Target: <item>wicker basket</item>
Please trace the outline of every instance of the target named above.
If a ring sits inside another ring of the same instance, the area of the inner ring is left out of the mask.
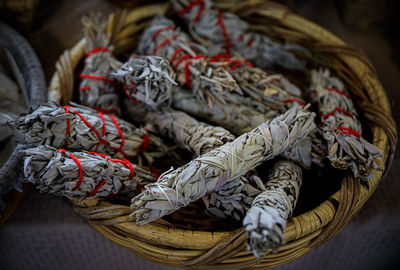
[[[40,104],[45,102],[47,98],[47,90],[41,65],[34,51],[27,41],[12,28],[0,22],[0,47],[5,48],[11,55],[21,74],[21,78],[28,94],[28,102],[30,107],[36,107]],[[0,180],[4,184],[9,184],[10,180],[14,178],[17,178],[20,170],[21,158],[20,150],[22,145],[18,144],[15,148],[5,164],[0,169]],[[7,207],[0,214],[0,226],[6,223],[6,222],[12,215],[21,201],[25,192],[21,193],[15,191],[3,198]],[[0,194],[1,196],[5,194]]]
[[[112,204],[106,200],[92,199],[75,203],[75,210],[88,219],[91,225],[106,238],[144,258],[162,264],[184,267],[190,269],[241,269],[273,267],[292,261],[324,243],[338,233],[361,208],[374,191],[386,168],[390,166],[397,139],[396,126],[391,116],[390,107],[386,95],[371,64],[362,51],[346,45],[343,41],[324,29],[292,13],[285,7],[269,2],[257,0],[250,0],[234,6],[225,0],[220,7],[235,13],[250,22],[252,28],[274,37],[299,43],[329,60],[326,65],[335,71],[348,84],[363,117],[368,121],[373,143],[383,150],[384,158],[377,160],[383,172],[377,172],[367,185],[361,185],[359,180],[353,178],[350,174],[342,179],[340,189],[313,210],[294,217],[289,220],[285,232],[285,243],[276,254],[270,254],[261,260],[257,260],[246,248],[246,235],[243,228],[235,231],[217,231],[208,227],[205,223],[192,218],[197,211],[196,205],[183,210],[167,221],[161,220],[142,226],[135,225],[128,216],[131,212],[128,206]],[[112,34],[116,55],[132,50],[136,45],[141,32],[159,11],[166,13],[170,10],[169,3],[142,6],[132,10],[120,11],[110,16],[108,31]],[[83,60],[85,40],[81,39],[72,49],[64,51],[56,65],[56,71],[50,83],[50,99],[64,104],[72,98],[75,73],[79,63]],[[369,130],[364,124],[365,131]]]

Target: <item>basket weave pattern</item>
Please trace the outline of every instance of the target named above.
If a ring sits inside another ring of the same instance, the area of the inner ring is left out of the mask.
[[[228,232],[215,232],[174,226],[164,220],[160,220],[143,226],[136,226],[128,217],[131,212],[128,206],[112,204],[102,199],[92,199],[80,202],[74,202],[76,211],[88,219],[91,225],[101,234],[110,240],[144,258],[158,263],[184,267],[190,269],[206,269],[212,265],[212,269],[242,269],[274,267],[292,261],[329,240],[340,231],[359,210],[372,194],[392,160],[397,139],[396,126],[392,118],[387,97],[370,62],[363,52],[350,46],[326,30],[292,13],[282,6],[262,0],[250,0],[234,6],[225,1],[221,1],[221,7],[249,20],[252,29],[307,46],[310,50],[326,54],[331,60],[331,67],[348,84],[357,104],[361,108],[360,113],[368,122],[372,136],[372,142],[380,148],[384,154],[383,158],[378,159],[378,164],[384,171],[376,173],[367,186],[361,185],[359,180],[349,175],[342,180],[341,189],[313,210],[289,219],[285,232],[285,243],[277,253],[269,255],[258,261],[246,248],[246,235],[243,228]],[[151,21],[153,17],[160,11],[167,14],[170,4],[152,4],[129,10],[120,11],[110,16],[108,30],[114,42],[116,54],[134,49],[140,33]],[[49,99],[64,104],[72,99],[75,70],[84,57],[85,40],[81,39],[73,48],[63,53],[56,65],[56,71],[50,83]],[[187,211],[187,217],[193,216],[193,209]],[[190,217],[182,223],[190,224]]]

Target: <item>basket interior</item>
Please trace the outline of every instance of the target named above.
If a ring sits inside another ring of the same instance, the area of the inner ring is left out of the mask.
[[[280,42],[293,42],[307,47],[310,52],[297,56],[308,60],[307,72],[293,72],[276,68],[273,73],[280,73],[284,75],[301,89],[308,87],[310,80],[309,70],[323,66],[329,68],[346,83],[346,87],[352,94],[357,87],[358,80],[352,80],[355,76],[343,61],[334,54],[312,49],[318,47],[318,42],[307,36],[296,32],[284,26],[277,20],[254,16],[246,16],[246,12],[237,13],[250,24],[250,28],[261,33],[266,34],[271,38]],[[334,169],[327,161],[325,168],[312,167],[311,170],[304,170],[304,179],[294,216],[310,211],[329,198],[340,189],[342,180],[350,172]],[[208,216],[205,212],[204,204],[200,200],[164,218],[173,227],[190,230],[203,231],[232,231],[241,227],[241,223],[235,220],[220,219]],[[151,23],[153,16],[144,16],[133,23],[121,28],[114,41],[116,57],[123,62],[134,52],[144,28]],[[181,29],[185,30],[185,26],[181,22],[169,9],[166,13],[167,17],[171,18]],[[260,176],[267,176],[270,165],[268,162],[257,169]],[[74,70],[74,77],[77,79],[83,68],[84,63],[82,58],[78,65]],[[73,100],[77,102],[79,82],[78,78],[74,83],[74,89]],[[180,150],[183,161],[188,162],[191,158],[191,154],[184,150]],[[372,138],[368,126],[364,122],[363,129],[367,141]],[[122,204],[129,205],[129,201],[125,203],[114,201],[109,201],[115,204]],[[357,104],[357,97],[353,95],[353,101]],[[168,164],[161,166],[169,169]],[[182,164],[174,163],[174,167]],[[337,201],[332,203],[337,207]],[[256,25],[263,25],[262,29]],[[160,169],[156,162],[156,168]]]

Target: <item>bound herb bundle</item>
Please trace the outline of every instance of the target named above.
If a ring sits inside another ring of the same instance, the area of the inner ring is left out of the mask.
[[[79,90],[79,100],[81,104],[88,106],[104,113],[119,113],[119,107],[118,84],[114,82],[109,73],[116,70],[122,65],[112,54],[112,47],[110,43],[110,35],[106,34],[107,24],[107,20],[99,13],[92,13],[91,16],[82,18],[82,24],[84,25],[85,43],[85,48],[86,56],[84,69],[80,75],[81,80]]]
[[[230,53],[234,50],[259,67],[265,69],[275,65],[281,66],[288,69],[299,70],[304,69],[306,63],[302,60],[298,60],[288,49],[307,50],[299,46],[291,45],[281,45],[258,33],[249,31],[247,23],[234,14],[218,10],[210,0],[172,0],[173,7],[179,16],[181,16],[188,25],[188,28],[192,36],[199,42],[203,44],[207,44],[211,47],[210,50],[215,54]]]
[[[154,126],[158,133],[169,138],[174,140],[179,146],[195,153],[196,156],[205,153],[234,139],[234,137],[230,132],[223,128],[218,126],[214,126],[198,121],[184,112],[174,110],[166,106],[156,110],[152,110],[144,105],[135,103],[131,101],[126,101],[126,112],[132,120],[135,118],[144,120],[146,124]]]
[[[216,190],[226,183],[245,175],[248,171],[253,169],[261,163],[278,155],[310,132],[315,126],[313,121],[314,115],[303,108],[294,107],[287,112],[268,122],[262,124],[250,132],[242,135],[235,140],[196,158],[182,167],[163,173],[155,184],[147,185],[142,193],[132,199],[133,216],[137,224],[144,224],[168,214],[195,201]]]
[[[15,134],[20,140],[28,144],[41,145],[46,145],[58,148],[67,148],[71,150],[79,150],[93,151],[112,156],[130,158],[142,153],[150,163],[154,157],[158,157],[166,153],[169,149],[163,144],[162,140],[153,134],[149,134],[147,130],[142,128],[137,128],[131,124],[119,118],[112,115],[105,115],[92,109],[77,104],[71,103],[71,106],[64,106],[60,107],[54,104],[45,105],[41,106],[36,110],[9,123]]]
[[[158,133],[163,135],[172,139],[180,146],[192,152],[197,156],[208,152],[222,145],[227,142],[233,141],[235,138],[231,133],[223,128],[216,126],[212,126],[197,120],[183,112],[174,110],[166,106],[155,111],[143,104],[138,104],[126,99],[125,104],[126,113],[130,119],[140,119],[149,125],[154,126]],[[249,176],[249,178],[241,177],[225,184],[214,192],[202,198],[209,214],[215,216],[223,218],[230,217],[240,220],[249,208],[255,196],[260,193],[259,184],[256,180],[256,176]]]
[[[296,205],[302,181],[302,172],[300,167],[289,161],[283,160],[275,163],[266,182],[264,191],[255,198],[250,209],[247,213],[242,225],[246,228],[247,236],[248,249],[252,251],[257,258],[263,257],[268,249],[275,251],[284,243],[284,230],[286,226],[287,220],[292,214]]]
[[[329,70],[312,70],[312,83],[310,89],[310,96],[317,105],[320,112],[321,123],[320,128],[328,145],[328,157],[335,168],[342,169],[350,168],[355,176],[365,180],[370,179],[373,175],[372,170],[381,170],[376,162],[376,158],[383,156],[381,150],[372,144],[366,141],[362,136],[362,127],[353,103],[341,80],[335,77],[331,76]]]
[[[161,134],[172,139],[180,146],[192,152],[197,156],[208,152],[228,142],[232,141],[236,138],[228,131],[223,128],[217,126],[213,126],[200,122],[183,112],[174,110],[168,107],[160,108],[156,111],[152,110],[144,104],[140,104],[127,100],[125,104],[126,111],[131,119],[142,119],[148,124],[154,125],[156,130]],[[255,196],[261,192],[260,186],[263,186],[258,177],[249,175],[248,177],[240,177],[225,184],[214,192],[202,198],[209,214],[215,216],[223,218],[230,217],[241,220],[246,212],[249,208]]]
[[[148,168],[133,164],[125,159],[113,159],[108,156],[102,154],[84,151],[80,152],[70,152],[63,149],[58,149],[48,146],[39,146],[35,148],[31,148],[21,151],[25,154],[24,163],[24,173],[27,181],[33,183],[41,192],[48,193],[60,196],[67,196],[76,200],[94,197],[107,197],[117,195],[124,198],[130,198],[136,193],[138,185],[142,185],[155,182],[156,178]]]
[[[154,18],[152,25],[143,33],[138,49],[139,53],[159,55],[169,59],[170,63],[177,72],[177,81],[182,85],[186,84],[200,99],[207,102],[211,109],[214,103],[224,112],[224,103],[228,102],[231,98],[232,93],[236,93],[242,95],[244,93],[254,99],[259,100],[269,106],[273,106],[278,109],[292,95],[300,95],[300,90],[281,75],[274,75],[268,74],[261,70],[253,67],[248,61],[242,58],[234,57],[228,54],[217,55],[211,58],[206,56],[207,50],[199,44],[193,43],[191,39],[184,33],[177,29],[173,21],[161,16]]]
[[[194,93],[204,100],[208,100],[209,103],[214,103],[221,107],[225,99],[229,98],[229,93],[232,92],[242,93],[236,82],[227,70],[215,64],[208,61],[206,56],[207,50],[200,45],[192,42],[186,34],[177,29],[172,21],[160,15],[155,17],[152,23],[144,32],[138,45],[138,54],[156,55],[164,57],[169,60],[171,65],[177,73],[177,81],[182,85],[186,84],[188,88],[192,89]]]
[[[156,107],[170,98],[171,94],[171,88],[173,84],[176,84],[174,80],[176,75],[165,58],[157,56],[131,56],[127,62],[119,69],[113,73],[111,75],[122,83],[124,91],[128,97],[130,99],[135,102],[143,102],[152,107]]]
[[[276,110],[248,97],[244,97],[237,95],[232,95],[231,100],[225,104],[224,108],[225,112],[218,108],[213,108],[213,110],[206,106],[189,92],[183,90],[176,86],[172,92],[172,106],[177,109],[184,111],[208,122],[219,125],[227,129],[236,135],[240,135],[251,130],[264,122],[271,120],[293,106],[295,106],[299,103],[304,104],[302,100],[294,98],[290,100],[286,105],[281,107],[280,110]],[[317,129],[310,132],[309,136],[304,138],[297,144],[283,152],[282,156],[288,159],[293,160],[299,163],[304,167],[309,168],[313,163],[323,168],[323,160],[326,155],[326,145],[320,140]],[[227,113],[231,117],[228,122],[224,113]]]

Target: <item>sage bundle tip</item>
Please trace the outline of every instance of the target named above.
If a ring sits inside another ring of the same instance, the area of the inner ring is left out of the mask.
[[[162,57],[156,56],[131,56],[127,62],[119,69],[110,74],[115,78],[122,83],[124,91],[128,98],[136,102],[143,102],[151,107],[155,107],[169,99],[171,95],[171,89],[172,85],[176,85],[175,78],[175,73],[169,64],[168,60]]]
[[[247,248],[258,258],[263,257],[267,251],[271,249],[275,253],[284,242],[284,230],[286,226],[287,220],[292,214],[296,205],[302,181],[302,172],[300,167],[291,162],[286,160],[282,160],[275,163],[273,168],[265,185],[265,191],[257,196],[254,200],[251,207],[243,221],[243,225],[246,229],[247,235]]]
[[[310,89],[310,95],[314,102],[318,105],[321,117],[321,122],[320,129],[322,130],[324,139],[328,142],[328,157],[335,168],[342,169],[350,168],[355,177],[359,177],[363,180],[368,180],[374,176],[373,170],[381,170],[375,159],[383,156],[382,152],[379,148],[365,140],[362,135],[362,129],[357,112],[349,94],[345,88],[343,82],[339,79],[330,75],[330,70],[312,70],[312,83]]]

